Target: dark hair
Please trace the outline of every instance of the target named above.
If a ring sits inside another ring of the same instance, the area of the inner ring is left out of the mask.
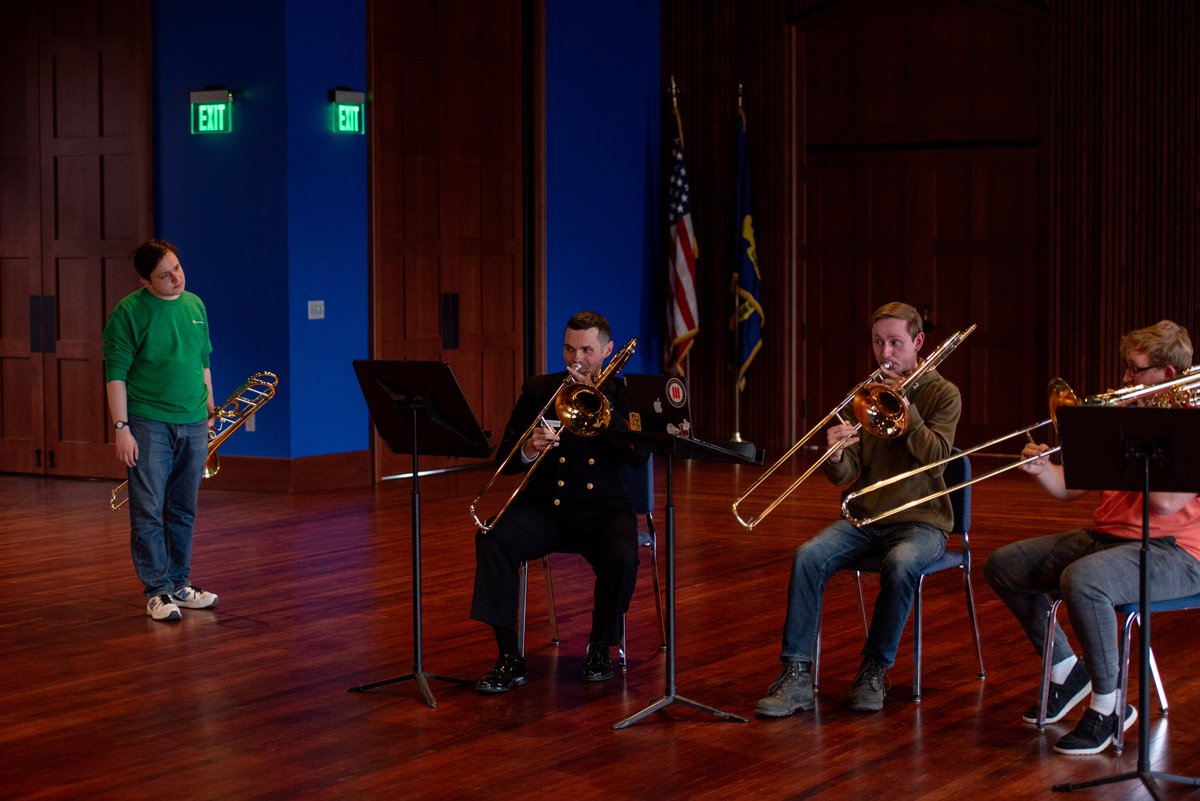
[[[145,280],[150,280],[150,276],[156,266],[168,252],[178,256],[178,249],[172,244],[162,240],[151,240],[139,246],[132,254],[135,270],[140,277]]]
[[[582,311],[573,315],[568,321],[566,327],[572,330],[585,331],[595,327],[598,331],[600,341],[606,343],[611,340],[611,330],[610,325],[606,318],[598,313],[587,311]]]
[[[873,313],[871,321],[872,326],[881,319],[892,318],[904,321],[908,324],[908,332],[913,340],[923,331],[923,323],[920,313],[911,305],[900,302],[891,302],[880,307]]]

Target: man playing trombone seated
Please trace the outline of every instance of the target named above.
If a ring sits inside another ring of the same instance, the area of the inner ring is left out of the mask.
[[[555,408],[546,401],[570,385],[565,378],[590,386],[613,349],[609,321],[595,312],[580,312],[569,318],[564,335],[563,355],[568,371],[527,378],[507,425],[497,458],[499,464],[512,455],[503,471],[513,475],[529,469],[549,449],[526,486],[499,515],[491,529],[476,533],[476,572],[470,617],[492,626],[499,652],[494,668],[478,680],[476,689],[485,693],[503,693],[527,682],[526,666],[519,649],[516,622],[519,593],[519,565],[557,551],[579,552],[596,573],[591,631],[581,674],[582,681],[603,681],[613,676],[609,647],[621,643],[623,619],[634,590],[639,560],[636,516],[625,483],[625,466],[645,466],[649,453],[601,436],[576,436],[560,430],[545,418],[521,441],[531,422]],[[606,380],[601,389],[611,405],[611,426],[627,430],[620,383]]]
[[[1010,543],[996,550],[984,565],[987,581],[1010,609],[1040,655],[1045,639],[1051,593],[1059,593],[1081,646],[1083,659],[1077,658],[1061,627],[1056,624],[1046,722],[1057,722],[1091,693],[1091,703],[1074,730],[1057,741],[1055,751],[1066,754],[1093,754],[1102,752],[1113,742],[1118,722],[1116,703],[1118,668],[1118,630],[1114,606],[1139,601],[1142,524],[1142,492],[1102,491],[1090,527]],[[1200,497],[1192,493],[1150,492],[1150,600],[1179,597],[1200,592]],[[1176,378],[1191,365],[1193,353],[1187,330],[1165,319],[1152,326],[1130,332],[1119,342],[1126,386],[1158,384]],[[1023,448],[1021,469],[1033,476],[1049,495],[1060,500],[1075,500],[1087,492],[1066,488],[1062,467],[1042,456],[1050,446],[1031,442]],[[1130,705],[1121,711],[1120,724],[1127,730],[1136,719],[1136,710]],[[1037,723],[1041,702],[1024,712],[1023,721]]]
[[[903,628],[910,613],[921,570],[942,556],[953,520],[950,499],[944,495],[896,514],[885,523],[868,523],[860,527],[847,520],[834,521],[795,551],[781,649],[782,672],[755,707],[758,715],[778,718],[815,706],[812,677],[825,583],[838,570],[849,569],[871,555],[881,557],[880,587],[859,670],[851,688],[849,706],[858,711],[882,710],[886,686],[885,670],[893,664]],[[906,390],[909,424],[897,438],[886,438],[859,432],[857,426],[839,422],[826,430],[830,452],[822,468],[830,481],[849,492],[948,456],[962,408],[959,389],[931,368]],[[918,354],[925,340],[922,318],[915,308],[905,303],[889,303],[876,310],[871,319],[872,353],[882,372],[882,382],[895,389],[918,368]],[[854,500],[851,509],[859,520],[944,488],[940,469],[919,474]]]

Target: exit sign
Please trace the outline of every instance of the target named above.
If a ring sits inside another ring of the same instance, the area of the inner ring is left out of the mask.
[[[228,133],[232,131],[232,93],[228,90],[223,89],[190,92],[190,129],[192,134]]]
[[[338,89],[333,91],[333,131],[339,133],[345,133],[365,135],[365,93]]]

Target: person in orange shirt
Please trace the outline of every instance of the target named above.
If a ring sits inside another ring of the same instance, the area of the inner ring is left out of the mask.
[[[993,553],[983,568],[988,582],[1020,622],[1039,655],[1044,644],[1051,593],[1059,593],[1081,647],[1082,658],[1077,657],[1061,628],[1056,629],[1046,722],[1057,722],[1091,693],[1090,705],[1073,731],[1056,741],[1055,751],[1073,755],[1102,753],[1114,740],[1117,724],[1128,730],[1138,716],[1133,706],[1115,710],[1118,672],[1118,630],[1114,606],[1139,601],[1142,524],[1142,492],[1102,491],[1090,527],[1009,543]],[[1178,597],[1200,592],[1200,497],[1193,493],[1150,492],[1150,600]],[[1157,384],[1174,378],[1191,366],[1193,349],[1186,329],[1165,319],[1152,326],[1130,332],[1119,342],[1126,386]],[[1069,502],[1087,494],[1066,486],[1062,467],[1045,457],[1022,466],[1052,497]],[[1049,446],[1030,442],[1022,451],[1024,459],[1046,453]],[[1024,722],[1037,723],[1040,704],[1036,704],[1023,714]]]

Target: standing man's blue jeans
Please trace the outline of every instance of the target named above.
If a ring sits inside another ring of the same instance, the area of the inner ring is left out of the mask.
[[[886,668],[893,664],[901,635],[911,610],[922,570],[944,554],[947,538],[946,533],[928,524],[910,523],[856,527],[847,521],[839,520],[831,524],[797,549],[793,563],[781,655],[784,660],[814,661],[821,618],[823,593],[827,580],[840,570],[849,569],[871,555],[881,557],[880,588],[862,657]]]
[[[181,590],[189,584],[193,526],[197,510],[199,489],[206,459],[209,427],[207,421],[190,424],[175,424],[131,416],[128,424],[139,448],[136,466],[128,470],[131,529],[131,552],[136,574],[143,584],[145,595],[150,597]]]

